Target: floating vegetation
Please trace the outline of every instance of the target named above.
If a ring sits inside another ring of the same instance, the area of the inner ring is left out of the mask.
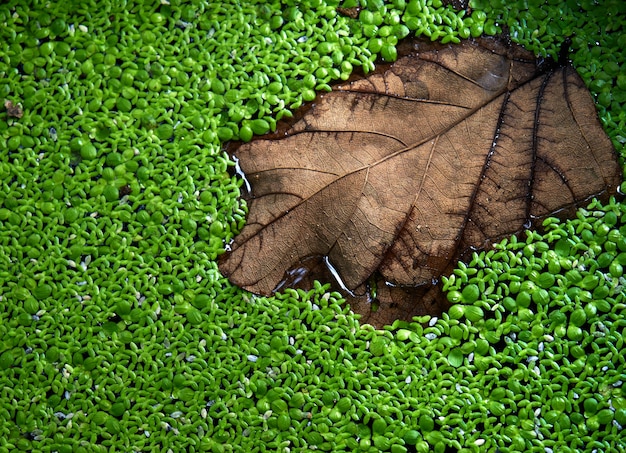
[[[276,121],[356,69],[371,72],[378,56],[394,61],[397,41],[409,32],[451,42],[508,27],[512,37],[537,53],[554,54],[565,37],[572,35],[573,63],[594,95],[603,124],[619,152],[623,152],[625,120],[624,36],[618,33],[625,16],[622,2],[564,4],[473,2],[465,13],[437,1],[345,2],[341,7],[359,9],[355,18],[337,12],[338,3],[220,2],[28,2],[13,0],[0,5],[0,420],[0,451],[295,451],[299,450],[420,452],[433,451],[610,451],[624,444],[626,403],[623,337],[626,333],[623,268],[626,264],[626,207],[614,199],[604,206],[594,203],[567,222],[548,221],[545,233],[509,241],[462,264],[444,282],[452,308],[437,319],[427,317],[377,330],[361,324],[337,295],[319,283],[311,292],[289,290],[270,298],[253,297],[230,284],[219,273],[215,260],[245,223],[246,208],[239,195],[242,183],[222,146],[225,140],[246,140],[275,128]]]

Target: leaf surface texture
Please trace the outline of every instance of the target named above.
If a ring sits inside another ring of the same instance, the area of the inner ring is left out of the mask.
[[[231,245],[232,250],[220,261],[220,270],[234,283],[252,292],[268,295],[315,267],[306,265],[312,258],[325,259],[346,288],[357,292],[375,274],[380,281],[403,287],[418,287],[436,281],[468,247],[480,248],[529,227],[533,222],[584,203],[588,198],[614,193],[620,181],[620,171],[612,144],[600,125],[591,96],[571,65],[539,71],[533,57],[519,48],[469,42],[424,50],[401,58],[387,70],[336,88],[318,99],[311,109],[278,140],[257,140],[239,147],[235,154],[252,187],[247,224]]]

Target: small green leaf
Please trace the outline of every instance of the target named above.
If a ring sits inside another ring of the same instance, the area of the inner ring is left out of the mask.
[[[464,356],[462,352],[459,348],[454,348],[456,349],[452,349],[448,355],[448,361],[450,365],[456,368],[457,368],[463,364]]]
[[[483,310],[479,307],[475,306],[465,306],[464,312],[465,316],[468,320],[472,322],[476,322],[484,318],[484,314]]]
[[[480,290],[476,284],[468,284],[462,291],[462,300],[466,303],[470,304],[474,302],[479,298],[480,294]]]
[[[186,313],[187,321],[192,325],[198,325],[202,323],[202,313],[198,310],[194,308],[192,308]]]

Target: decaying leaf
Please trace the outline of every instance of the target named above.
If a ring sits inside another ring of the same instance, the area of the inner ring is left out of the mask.
[[[591,96],[573,67],[565,65],[539,70],[532,55],[518,47],[490,41],[468,41],[458,45],[421,47],[383,72],[340,87],[318,99],[311,109],[278,140],[257,140],[241,146],[235,153],[252,188],[247,224],[220,263],[220,270],[234,283],[253,292],[267,295],[281,288],[319,275],[310,271],[326,268],[351,292],[364,296],[368,282],[377,279],[381,313],[365,320],[383,323],[417,314],[406,300],[415,286],[423,297],[443,273],[450,270],[461,253],[469,248],[479,248],[528,228],[532,223],[584,203],[589,197],[613,194],[620,181],[620,172],[613,146],[600,125]],[[369,317],[370,306],[361,302],[352,307]],[[422,310],[437,312],[443,308],[437,301],[434,305],[421,305]]]
[[[7,112],[7,116],[11,117],[20,118],[23,116],[23,112],[21,104],[18,103],[16,104],[9,100],[5,100],[4,103],[4,108],[5,106]]]

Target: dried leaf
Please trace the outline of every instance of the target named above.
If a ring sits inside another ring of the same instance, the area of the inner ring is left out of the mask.
[[[6,109],[8,118],[9,117],[14,117],[20,119],[23,115],[23,110],[21,104],[17,103],[17,104],[14,103],[10,100],[5,100],[4,102],[4,106]]]
[[[344,287],[363,296],[369,283],[378,280],[378,297],[386,314],[371,318],[382,323],[415,314],[405,296],[407,288],[420,287],[428,300],[416,303],[420,310],[438,313],[444,306],[432,293],[432,283],[453,266],[461,253],[469,248],[480,248],[529,227],[534,222],[577,206],[592,197],[614,193],[621,177],[613,147],[598,121],[593,100],[575,70],[570,65],[539,70],[533,57],[521,48],[490,41],[468,41],[461,44],[417,49],[418,53],[401,58],[384,72],[359,80],[323,96],[280,140],[257,140],[241,146],[235,153],[253,189],[247,225],[232,243],[232,250],[220,262],[220,270],[234,283],[255,293],[269,294],[285,286],[319,276],[310,271],[326,267],[338,276]],[[353,306],[357,311],[371,316],[371,306],[361,301]]]

